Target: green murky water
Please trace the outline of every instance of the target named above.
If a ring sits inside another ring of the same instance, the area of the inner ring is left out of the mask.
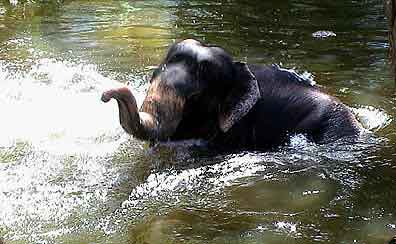
[[[396,86],[388,73],[386,27],[381,0],[353,1],[320,1],[304,0],[252,1],[235,0],[225,1],[65,1],[41,3],[2,1],[0,7],[0,235],[6,243],[334,243],[383,243],[396,234]],[[173,41],[184,38],[195,38],[224,47],[239,60],[265,64],[277,63],[313,78],[320,86],[352,107],[370,133],[360,142],[353,145],[343,144],[320,146],[309,143],[301,136],[292,137],[291,143],[274,152],[244,152],[228,155],[212,155],[176,147],[162,147],[151,149],[145,144],[126,135],[118,124],[116,103],[104,104],[99,100],[102,90],[131,82],[139,101],[143,100],[150,67],[157,64]],[[326,38],[312,37],[316,31],[332,31],[337,35]]]

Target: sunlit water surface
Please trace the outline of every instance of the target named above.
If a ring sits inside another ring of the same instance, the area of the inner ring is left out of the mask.
[[[394,82],[389,75],[386,57],[386,23],[382,14],[382,1],[309,1],[162,1],[68,1],[38,4],[13,1],[0,3],[0,235],[6,243],[311,243],[319,242],[338,243],[383,243],[396,234],[396,131],[395,121],[396,95]],[[325,90],[350,106],[367,131],[360,141],[353,144],[343,141],[329,145],[315,145],[301,135],[292,136],[290,143],[273,152],[245,152],[217,155],[195,147],[196,142],[181,144],[164,144],[153,148],[126,135],[119,126],[116,103],[104,104],[100,102],[101,91],[129,83],[140,104],[144,97],[147,78],[172,43],[183,38],[196,38],[224,47],[239,60],[265,64],[276,63],[311,78]]]

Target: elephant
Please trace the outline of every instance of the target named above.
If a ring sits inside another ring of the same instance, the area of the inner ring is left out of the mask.
[[[101,101],[107,102],[114,98],[118,102],[120,124],[126,132],[141,140],[149,141],[153,143],[197,139],[206,141],[209,146],[227,150],[267,150],[288,142],[292,134],[303,134],[310,140],[319,144],[330,143],[342,138],[357,138],[363,130],[350,109],[336,98],[324,92],[307,79],[301,77],[295,72],[281,68],[277,65],[263,65],[249,64],[233,60],[232,56],[219,46],[209,45],[193,39],[186,39],[171,45],[163,61],[153,72],[145,99],[139,111],[135,98],[127,87],[107,90],[102,94]]]

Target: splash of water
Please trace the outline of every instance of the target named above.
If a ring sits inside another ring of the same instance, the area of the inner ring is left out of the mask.
[[[116,104],[106,105],[100,101],[101,91],[123,85],[102,75],[95,65],[77,63],[52,59],[40,59],[28,70],[14,72],[13,65],[0,61],[0,109],[2,116],[0,131],[0,223],[14,234],[8,238],[16,240],[35,240],[50,239],[73,231],[72,224],[54,229],[44,223],[56,224],[74,220],[73,214],[93,211],[106,202],[111,188],[118,180],[118,174],[113,167],[108,166],[107,155],[112,153],[129,137],[121,130],[117,117],[118,113]],[[142,92],[137,89],[137,100],[142,101]],[[85,223],[81,223],[80,228],[84,227]],[[37,225],[30,225],[33,221]]]
[[[392,122],[392,118],[384,111],[380,109],[370,106],[361,106],[363,107],[356,108],[352,108],[352,110],[355,115],[364,128],[371,131],[377,131],[387,126]]]
[[[229,159],[216,164],[178,171],[168,171],[151,174],[145,181],[145,182],[135,188],[130,195],[130,199],[124,202],[123,207],[138,206],[142,200],[158,197],[167,193],[167,192],[188,191],[193,191],[199,188],[199,191],[203,191],[204,188],[210,188],[210,190],[215,192],[225,187],[233,184],[238,179],[253,176],[258,172],[262,172],[268,167],[260,162],[266,159],[261,154],[248,153],[243,153],[241,154],[231,155]]]
[[[104,90],[123,85],[115,81],[103,76],[95,65],[87,64],[77,64],[72,62],[53,59],[40,59],[28,72],[12,73],[8,65],[0,62],[0,102],[0,109],[3,113],[1,130],[0,147],[10,147],[17,141],[25,141],[51,152],[102,153],[114,151],[115,145],[103,143],[103,138],[118,138],[121,132],[117,117],[117,107],[101,104],[100,95]],[[136,100],[141,101],[142,93],[138,91]],[[102,143],[94,143],[98,140]]]

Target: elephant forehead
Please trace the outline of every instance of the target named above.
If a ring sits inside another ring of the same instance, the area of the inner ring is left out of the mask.
[[[146,100],[156,101],[160,101],[164,102],[164,101],[176,99],[176,98],[181,97],[178,92],[176,86],[170,81],[165,81],[161,75],[160,77],[158,77],[152,81],[147,93]]]
[[[190,76],[188,69],[188,67],[184,64],[171,64],[173,65],[168,65],[162,73],[160,77],[161,77],[161,81],[167,83],[167,84],[171,84],[172,82],[176,82],[180,80],[184,80]]]
[[[168,60],[173,57],[177,55],[182,55],[191,56],[196,58],[198,62],[205,60],[211,59],[213,57],[213,53],[211,52],[210,48],[204,46],[196,40],[189,39],[184,41],[183,41],[175,45],[174,49],[170,52],[168,56]]]
[[[200,47],[195,50],[196,52],[197,61],[200,62],[204,60],[207,60],[212,59],[213,55],[210,49],[206,47],[202,47],[202,46]]]
[[[171,65],[168,65],[165,71],[161,75],[158,82],[167,89],[171,89],[179,96],[187,97],[193,93],[195,93],[198,88],[197,82],[195,82],[193,73],[191,75],[191,70],[184,64],[175,64]]]

